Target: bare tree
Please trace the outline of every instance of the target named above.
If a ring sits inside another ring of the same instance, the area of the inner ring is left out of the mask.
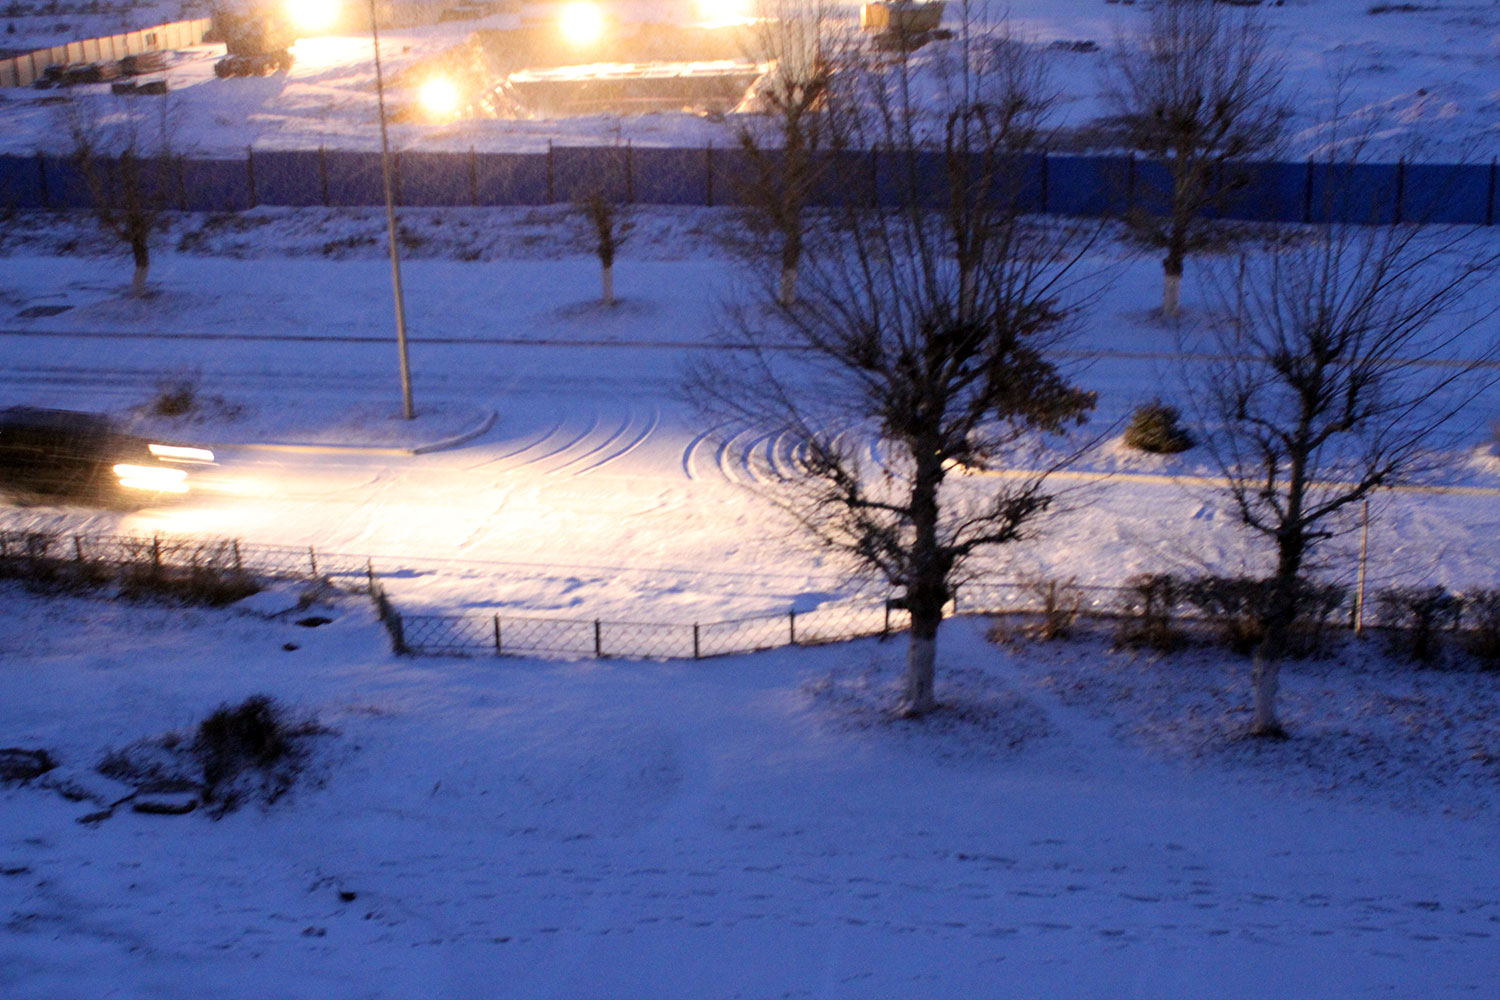
[[[1494,273],[1500,254],[1471,245],[1471,231],[1416,225],[1356,225],[1340,223],[1294,233],[1291,241],[1251,258],[1242,283],[1235,265],[1222,266],[1213,278],[1224,319],[1195,350],[1209,357],[1189,381],[1205,427],[1205,445],[1219,467],[1238,518],[1274,560],[1260,617],[1262,639],[1255,654],[1253,735],[1285,736],[1276,708],[1280,666],[1307,589],[1303,579],[1324,542],[1351,528],[1355,506],[1378,491],[1410,480],[1427,467],[1439,443],[1438,432],[1492,378],[1483,362],[1495,355],[1494,337],[1475,335],[1475,326],[1495,310],[1474,301],[1482,280]]]
[[[1271,35],[1265,20],[1255,12],[1205,0],[1164,0],[1150,10],[1146,24],[1132,36],[1119,38],[1104,74],[1104,100],[1124,128],[1126,142],[1166,168],[1171,181],[1162,215],[1134,205],[1126,217],[1135,235],[1146,244],[1165,251],[1162,311],[1168,318],[1177,316],[1185,256],[1212,244],[1220,232],[1209,216],[1233,203],[1247,178],[1235,165],[1248,158],[1267,155],[1277,147],[1291,110],[1279,94],[1283,63],[1271,47]]]
[[[626,240],[632,227],[626,206],[599,188],[594,188],[578,198],[576,204],[587,228],[587,240],[592,250],[601,262],[601,300],[605,306],[615,305],[613,278],[613,266],[617,252]]]
[[[807,238],[807,204],[827,173],[827,153],[837,145],[836,117],[828,112],[836,75],[852,55],[846,30],[834,22],[824,0],[760,0],[756,23],[749,35],[750,57],[769,67],[755,90],[749,113],[736,115],[736,139],[747,160],[748,172],[741,180],[741,197],[748,204],[747,223],[758,240],[753,252],[770,250],[780,262],[776,301],[785,306],[795,301],[798,272]]]
[[[870,208],[867,197],[848,198],[830,238],[811,245],[804,264],[802,293],[765,313],[746,308],[735,331],[740,350],[705,364],[692,384],[697,399],[722,420],[790,433],[799,442],[800,474],[776,486],[774,495],[815,539],[849,554],[861,568],[899,591],[911,620],[907,670],[898,712],[913,717],[934,709],[937,637],[947,606],[973,555],[1029,537],[1059,499],[1047,482],[1057,459],[1041,460],[1034,448],[1048,435],[1084,421],[1095,397],[1073,385],[1049,358],[1081,298],[1078,264],[1097,230],[1034,220],[1025,215],[1023,159],[1041,137],[1054,98],[1032,49],[965,17],[955,39],[923,60],[854,69],[856,85],[838,108],[853,142],[887,151],[884,167],[894,199],[885,208]],[[780,274],[766,273],[762,289],[773,287]]]
[[[146,293],[153,236],[160,230],[166,212],[178,202],[181,189],[180,161],[173,151],[172,111],[164,99],[142,115],[142,98],[114,98],[117,103],[106,115],[81,99],[64,104],[65,125],[72,144],[72,156],[86,189],[92,209],[102,228],[129,248],[134,265],[132,295],[142,298]]]

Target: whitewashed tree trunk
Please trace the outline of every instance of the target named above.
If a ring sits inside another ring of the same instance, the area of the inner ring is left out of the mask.
[[[796,299],[796,289],[798,277],[798,268],[794,266],[784,266],[781,271],[778,298],[778,303],[785,308],[794,304]]]
[[[1162,313],[1169,318],[1175,318],[1180,312],[1180,291],[1182,279],[1181,275],[1167,274],[1164,280],[1162,304]]]
[[[602,267],[602,297],[604,305],[613,305],[615,301],[613,287],[613,270],[612,265]]]
[[[1279,682],[1280,661],[1257,653],[1253,666],[1252,681],[1254,692],[1254,711],[1251,728],[1252,734],[1263,735],[1279,734],[1283,730],[1277,716],[1276,705]]]
[[[897,708],[897,714],[906,717],[913,717],[926,714],[936,708],[935,687],[936,637],[919,637],[914,633],[909,640],[908,653],[908,663],[903,696]]]

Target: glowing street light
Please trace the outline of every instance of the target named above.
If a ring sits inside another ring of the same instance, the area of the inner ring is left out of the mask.
[[[602,38],[605,28],[605,16],[602,8],[596,3],[585,0],[575,0],[564,5],[559,12],[559,26],[564,37],[572,44],[582,46],[594,44]]]
[[[313,32],[326,30],[333,25],[341,13],[339,0],[289,0],[285,5],[286,15],[300,31]]]
[[[458,88],[452,81],[444,77],[432,77],[425,81],[418,90],[418,99],[423,109],[429,117],[437,119],[450,119],[456,116],[460,110],[461,98]]]

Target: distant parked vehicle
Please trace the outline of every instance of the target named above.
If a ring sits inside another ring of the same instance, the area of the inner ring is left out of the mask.
[[[18,406],[0,410],[0,490],[24,498],[59,498],[106,505],[137,502],[165,494],[184,494],[190,489],[188,466],[212,463],[212,451],[154,441],[125,431],[108,416],[83,412]]]

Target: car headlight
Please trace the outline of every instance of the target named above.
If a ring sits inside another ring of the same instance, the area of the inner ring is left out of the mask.
[[[151,443],[147,445],[151,454],[159,459],[167,461],[177,461],[195,463],[212,463],[215,458],[214,453],[206,449],[194,448]]]
[[[188,492],[187,473],[180,469],[124,464],[116,464],[112,469],[122,487],[157,492],[182,493]]]

